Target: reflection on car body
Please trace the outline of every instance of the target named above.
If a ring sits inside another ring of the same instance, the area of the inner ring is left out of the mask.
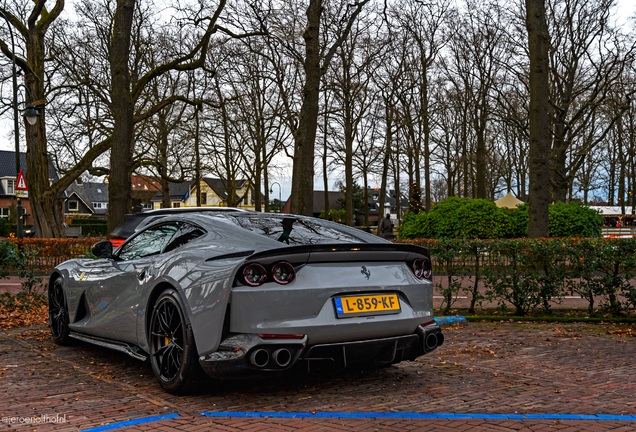
[[[53,337],[60,345],[78,339],[120,350],[138,359],[150,359],[153,370],[163,388],[170,392],[184,393],[201,383],[203,373],[221,379],[260,376],[283,372],[296,365],[304,365],[311,371],[343,368],[353,363],[392,364],[425,354],[443,343],[443,335],[433,319],[430,255],[426,249],[413,245],[395,244],[353,228],[314,218],[246,212],[193,213],[164,216],[134,233],[115,252],[110,242],[100,242],[93,248],[98,260],[74,259],[59,265],[49,279],[50,323]]]

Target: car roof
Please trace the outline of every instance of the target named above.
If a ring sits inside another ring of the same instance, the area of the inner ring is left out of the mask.
[[[200,214],[204,213],[248,212],[247,210],[233,207],[186,207],[182,208],[171,208],[151,210],[140,213],[134,213],[125,215],[125,220],[123,224],[115,229],[111,234],[113,237],[128,238],[138,230],[146,226],[160,218],[182,214],[198,213]]]

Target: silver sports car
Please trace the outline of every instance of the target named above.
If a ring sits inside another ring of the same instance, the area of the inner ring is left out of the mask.
[[[433,318],[433,291],[430,256],[426,249],[412,245],[394,244],[354,228],[314,218],[246,212],[209,213],[177,214],[159,219],[130,237],[114,253],[111,242],[106,241],[95,244],[92,253],[101,259],[72,259],[53,270],[49,283],[50,327],[55,342],[64,345],[76,339],[123,351],[140,360],[149,360],[162,387],[169,392],[182,393],[190,391],[201,382],[204,372],[215,378],[243,378],[279,373],[301,363],[311,371],[339,368],[358,362],[382,365],[413,359],[442,345],[444,338]]]

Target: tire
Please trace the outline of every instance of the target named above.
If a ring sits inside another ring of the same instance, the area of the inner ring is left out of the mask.
[[[202,384],[206,382],[206,377],[198,361],[198,355],[191,327],[184,313],[184,309],[178,294],[174,289],[168,289],[161,294],[154,305],[150,322],[149,337],[150,359],[153,371],[163,389],[174,394],[187,394],[200,390]]]
[[[49,287],[48,293],[49,315],[49,326],[52,337],[56,344],[64,346],[72,345],[74,341],[70,336],[68,307],[64,293],[62,277],[57,277]]]

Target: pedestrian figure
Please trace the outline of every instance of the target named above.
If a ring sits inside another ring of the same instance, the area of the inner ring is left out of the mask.
[[[379,225],[379,236],[386,239],[395,237],[394,236],[393,231],[393,225],[391,221],[390,214],[386,214],[386,218],[382,219],[382,220]]]
[[[615,218],[613,216],[609,221],[609,225],[614,228],[617,227],[617,222]]]

